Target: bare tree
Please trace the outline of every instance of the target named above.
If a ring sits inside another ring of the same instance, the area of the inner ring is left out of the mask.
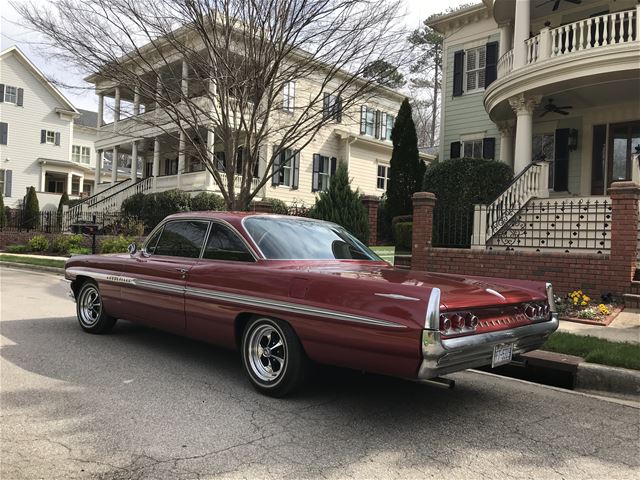
[[[302,150],[324,126],[339,121],[354,121],[361,103],[379,93],[385,72],[365,78],[361,74],[371,62],[383,59],[399,67],[407,63],[406,35],[397,25],[400,0],[184,0],[50,0],[15,4],[27,25],[46,36],[50,53],[89,75],[91,81],[126,86],[143,98],[152,99],[145,114],[131,117],[141,126],[130,136],[135,139],[143,127],[153,127],[175,138],[183,131],[184,147],[197,156],[213,177],[230,209],[246,209],[253,198],[282,167],[279,156],[290,149]],[[225,163],[215,161],[209,135],[213,135],[224,144]],[[295,83],[295,106],[285,101],[283,92]],[[262,165],[256,186],[253,180],[260,161]],[[304,88],[308,79],[316,83],[313,88]],[[233,179],[237,174],[241,179],[239,189]],[[157,115],[147,114],[157,108]]]

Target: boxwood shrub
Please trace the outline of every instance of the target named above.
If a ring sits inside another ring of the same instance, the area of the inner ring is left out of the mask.
[[[202,192],[194,196],[191,200],[191,211],[203,211],[212,210],[216,211],[223,210],[225,206],[224,198],[220,195],[214,193],[208,192]]]

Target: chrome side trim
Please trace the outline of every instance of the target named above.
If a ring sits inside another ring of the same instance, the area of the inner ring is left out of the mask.
[[[553,287],[551,283],[546,283],[546,287],[547,298],[551,313],[552,312],[553,313],[557,312],[555,302],[554,296]]]
[[[230,293],[222,291],[188,287],[169,283],[135,278],[123,275],[108,274],[100,272],[86,271],[70,267],[66,272],[71,276],[83,275],[99,280],[130,285],[137,287],[148,288],[164,292],[182,294],[232,303],[245,306],[245,305],[268,308],[279,311],[298,313],[320,317],[381,327],[405,329],[409,327],[402,324],[369,317],[351,314],[323,308],[304,305],[290,302],[266,299],[254,296]]]
[[[376,296],[398,300],[417,301],[421,300],[419,298],[406,296],[398,294],[373,293]]]
[[[426,316],[425,321],[425,329],[432,330],[439,330],[440,303],[441,293],[440,289],[434,287],[431,291],[427,306]]]

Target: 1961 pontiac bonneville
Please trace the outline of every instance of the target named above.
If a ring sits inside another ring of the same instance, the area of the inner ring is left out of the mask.
[[[78,256],[67,261],[65,274],[76,300],[79,325],[89,333],[108,333],[118,317],[226,347],[238,348],[248,377],[257,390],[272,396],[285,396],[301,384],[310,361],[412,379],[431,379],[468,368],[509,363],[514,355],[538,348],[558,326],[551,285],[539,282],[450,275],[394,269],[344,229],[334,224],[305,218],[233,212],[194,212],[170,215],[153,230],[139,250],[132,244],[129,254]]]

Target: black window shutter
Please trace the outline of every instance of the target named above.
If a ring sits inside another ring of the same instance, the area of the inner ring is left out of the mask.
[[[460,158],[461,143],[459,142],[452,142],[450,145],[450,158]]]
[[[366,122],[367,108],[364,104],[361,108],[361,115],[360,130],[360,134],[365,134],[366,132]]]
[[[5,175],[4,196],[6,197],[11,197],[12,193],[12,170],[5,170]]]
[[[281,154],[275,154],[278,150],[278,146],[274,145],[273,148],[273,155],[275,156],[272,169],[273,174],[272,179],[272,186],[277,186],[280,182],[280,174],[279,170],[280,168],[280,164]]]
[[[22,88],[18,88],[17,91],[17,106],[23,106],[24,89]]]
[[[486,159],[491,160],[495,159],[495,137],[488,137],[483,139],[483,158]]]
[[[375,127],[375,138],[380,138],[380,129],[381,113],[378,109],[375,113],[374,121]]]
[[[335,174],[337,166],[337,158],[335,157],[331,157],[330,162],[330,175],[332,176]]]
[[[491,42],[486,44],[486,51],[485,74],[485,82],[484,87],[487,88],[492,82],[496,80],[497,76],[498,47],[498,42]]]
[[[292,174],[293,176],[292,177],[291,188],[296,189],[298,188],[299,180],[299,170],[300,156],[300,152],[296,151],[293,158]]]
[[[323,96],[323,119],[327,119],[330,115],[330,94],[325,92]]]
[[[0,144],[3,145],[7,145],[8,143],[8,124],[4,122],[0,122]]]
[[[0,84],[0,103],[4,102],[4,96],[5,86],[4,84]]]
[[[40,143],[46,143],[46,130],[42,129],[44,130],[41,130],[41,138]]]
[[[320,154],[313,154],[312,177],[312,192],[318,191],[319,187],[319,178],[320,158]]]
[[[338,123],[341,123],[342,119],[342,100],[340,96],[338,96],[336,100],[336,116],[335,118]]]
[[[461,50],[454,53],[454,62],[453,85],[453,96],[461,96],[463,92],[463,76],[464,56],[465,52]]]
[[[60,146],[60,132],[56,132],[55,135],[55,144],[56,146]]]

